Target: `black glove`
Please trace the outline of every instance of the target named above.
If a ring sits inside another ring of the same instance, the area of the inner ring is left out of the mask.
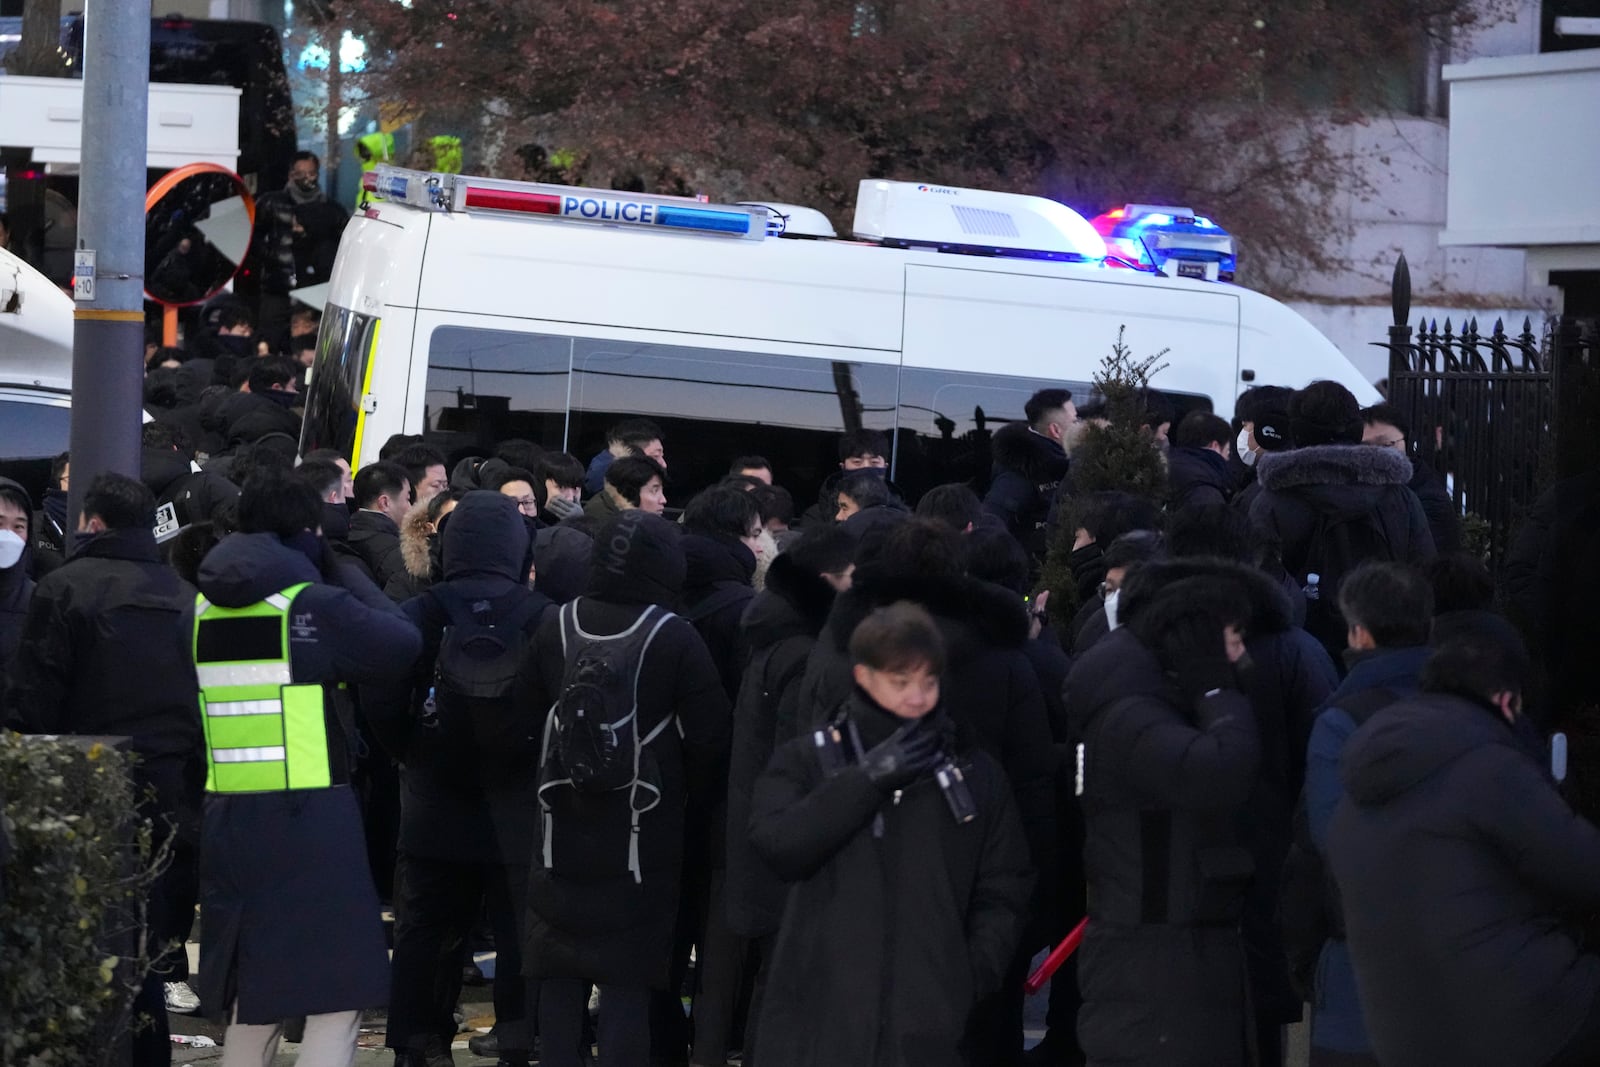
[[[1172,618],[1164,629],[1159,652],[1165,666],[1173,672],[1180,690],[1191,703],[1197,702],[1212,691],[1236,688],[1236,676],[1227,654],[1223,626],[1207,612],[1185,612]]]
[[[925,717],[905,724],[865,754],[864,764],[869,780],[886,794],[903,788],[936,766],[942,756],[943,740],[941,731]]]

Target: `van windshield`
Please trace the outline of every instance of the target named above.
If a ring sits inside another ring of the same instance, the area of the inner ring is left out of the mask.
[[[302,454],[322,448],[333,448],[355,465],[355,447],[363,383],[376,341],[379,321],[376,317],[364,315],[330,304],[325,309],[320,328],[316,355],[308,386],[301,446]]]

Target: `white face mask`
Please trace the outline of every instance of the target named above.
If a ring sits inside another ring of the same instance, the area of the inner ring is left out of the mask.
[[[1246,427],[1241,429],[1236,442],[1235,450],[1241,461],[1248,467],[1253,467],[1257,459],[1256,453],[1249,448],[1251,431]]]
[[[1120,589],[1108,593],[1104,600],[1104,608],[1110,630],[1113,631],[1119,628],[1120,624],[1117,615],[1117,607],[1120,595]]]
[[[25,545],[23,539],[13,532],[6,530],[0,532],[0,570],[8,569],[16,565],[22,556]]]

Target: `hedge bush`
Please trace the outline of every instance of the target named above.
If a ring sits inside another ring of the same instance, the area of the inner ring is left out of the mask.
[[[36,1067],[105,1062],[129,1027],[132,999],[150,964],[144,934],[145,900],[163,857],[153,856],[151,826],[135,817],[136,793],[130,774],[133,758],[110,746],[83,739],[29,737],[0,730],[0,828],[6,839],[0,851],[9,853],[0,872],[0,1042],[0,1064]]]

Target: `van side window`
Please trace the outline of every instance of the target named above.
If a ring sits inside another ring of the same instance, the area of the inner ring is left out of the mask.
[[[1070,389],[1076,402],[1083,403],[1093,388],[1086,382],[1034,379],[976,373],[906,367],[901,371],[897,452],[893,477],[908,500],[915,500],[933,486],[950,482],[968,483],[981,497],[990,484],[993,462],[990,444],[995,431],[1008,422],[1022,420],[1025,403],[1035,391],[1047,388]]]
[[[356,439],[360,418],[359,406],[368,368],[377,337],[379,319],[329,304],[325,308],[319,331],[316,357],[310,376],[300,445],[302,453],[322,448],[333,448],[354,462],[360,457]]]
[[[838,469],[837,438],[850,425],[893,432],[898,366],[673,345],[579,339],[574,342],[569,450],[586,463],[606,446],[606,430],[626,417],[645,416],[660,424],[665,436],[669,505],[682,506],[693,493],[726,475],[728,462],[741,454],[761,454],[773,463],[778,482],[791,492],[800,511],[814,502],[824,479]]]
[[[566,445],[568,385],[573,339],[564,337],[500,330],[445,326],[435,329],[429,338],[424,439],[449,453],[471,445],[488,451],[501,440],[517,437],[532,441],[549,450],[562,451]]]

